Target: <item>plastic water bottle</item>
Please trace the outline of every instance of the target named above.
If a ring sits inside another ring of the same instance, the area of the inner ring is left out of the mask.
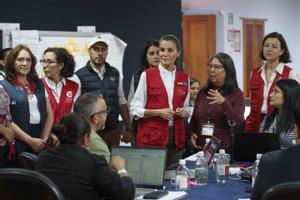
[[[227,182],[229,173],[229,161],[228,156],[226,156],[224,148],[219,150],[219,155],[216,161],[216,179],[217,183],[225,184]]]
[[[203,186],[208,184],[208,163],[205,157],[204,158],[204,153],[202,150],[200,153],[199,151],[199,156],[196,162],[195,173],[195,179],[197,183],[197,185]]]
[[[184,159],[180,159],[179,161],[179,165],[177,169],[176,169],[175,186],[175,190],[178,191],[185,191],[189,190],[190,184],[190,180],[188,168],[186,166],[186,161]]]
[[[257,154],[256,157],[256,161],[253,163],[251,172],[252,180],[251,185],[253,189],[255,183],[256,177],[258,173],[258,167],[260,160],[260,159],[262,156],[262,154]]]

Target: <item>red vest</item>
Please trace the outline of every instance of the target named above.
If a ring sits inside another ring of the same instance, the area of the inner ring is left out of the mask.
[[[154,117],[152,118],[143,118],[138,120],[138,125],[137,142],[138,146],[145,147],[164,147],[168,145],[169,139],[169,121],[163,119],[159,117]],[[159,71],[158,67],[154,67],[146,70],[147,96],[146,109],[154,109],[169,108],[168,97],[166,90]],[[186,97],[188,93],[188,76],[182,72],[176,71],[174,86],[173,103],[173,110],[179,107],[183,107]],[[186,137],[186,133],[184,123],[184,119],[174,116],[174,135],[175,143],[177,148],[181,149],[185,147]]]
[[[74,101],[74,98],[78,89],[78,84],[73,81],[66,79],[66,85],[63,85],[59,101],[59,103],[56,102],[55,98],[45,80],[43,78],[43,81],[45,88],[47,91],[49,97],[50,103],[52,107],[54,115],[54,124],[59,124],[60,120],[61,117],[66,113],[72,112],[71,111]]]
[[[250,81],[250,92],[251,98],[250,102],[251,108],[250,113],[246,120],[246,127],[245,131],[248,132],[254,132],[258,133],[261,123],[261,111],[263,103],[264,82],[263,81],[261,77],[261,73],[259,72],[259,68],[252,70],[252,75]],[[281,74],[277,72],[274,80],[271,86],[268,94],[267,105],[267,113],[268,115],[272,113],[274,109],[270,104],[270,94],[272,93],[277,81],[280,79],[287,79],[291,70],[291,68],[287,66],[284,66],[282,74]]]

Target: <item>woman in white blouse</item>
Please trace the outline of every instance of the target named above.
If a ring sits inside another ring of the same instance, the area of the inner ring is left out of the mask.
[[[186,73],[178,71],[175,64],[180,55],[181,50],[180,43],[177,37],[173,35],[163,35],[159,41],[159,49],[160,63],[157,67],[149,68],[143,72],[142,72],[138,86],[130,105],[130,111],[137,121],[138,128],[137,135],[137,146],[142,147],[168,147],[167,166],[174,163],[178,163],[186,144],[186,131],[184,125],[184,123],[188,116],[187,108],[189,100],[189,79]]]
[[[250,79],[250,84],[249,86],[251,99],[250,100],[251,108],[250,113],[246,120],[246,132],[253,132],[258,133],[260,126],[261,122],[265,117],[273,112],[274,107],[270,105],[270,95],[273,91],[276,81],[280,79],[296,79],[299,83],[299,78],[293,69],[285,64],[291,62],[290,55],[287,44],[284,38],[279,32],[273,32],[266,35],[263,40],[260,54],[260,58],[266,62],[262,66],[252,70],[252,73]]]
[[[24,45],[18,45],[12,49],[7,59],[7,67],[6,76],[7,80],[2,81],[1,84],[10,97],[10,109],[13,123],[12,124],[16,139],[15,148],[17,154],[26,151],[38,153],[45,148],[46,142],[50,134],[53,121],[53,113],[48,99],[45,94],[45,90],[42,81],[39,79],[35,69],[36,59],[28,47]]]
[[[80,90],[78,84],[73,81],[68,79],[69,77],[73,76],[75,67],[75,62],[73,56],[64,48],[53,47],[55,48],[47,48],[44,52],[42,60],[40,61],[43,66],[46,78],[43,81],[44,85],[49,97],[50,103],[54,112],[54,123],[55,125],[59,123],[61,117],[65,114],[71,112],[74,102],[78,98],[80,94]]]

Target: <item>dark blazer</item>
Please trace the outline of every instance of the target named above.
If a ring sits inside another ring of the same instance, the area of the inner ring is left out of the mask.
[[[42,173],[51,179],[56,184],[63,194],[66,200],[91,200],[102,199],[106,197],[110,199],[122,200],[133,199],[135,191],[134,185],[131,178],[127,177],[121,177],[114,171],[110,169],[107,162],[104,157],[91,154],[82,148],[76,145],[61,144],[53,148],[43,151],[38,158],[36,166],[36,170]]]
[[[265,191],[274,185],[286,182],[296,181],[300,181],[300,144],[290,147],[284,150],[279,150],[266,153],[261,159],[259,166],[259,170],[254,187],[251,199],[257,200],[261,199]]]

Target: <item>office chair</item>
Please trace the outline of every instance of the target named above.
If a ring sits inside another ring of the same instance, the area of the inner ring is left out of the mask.
[[[16,168],[4,168],[0,170],[0,195],[1,199],[10,200],[26,200],[24,199],[33,200],[65,200],[62,194],[56,185],[48,178],[39,172],[26,169]]]
[[[38,156],[32,153],[27,152],[23,152],[19,154],[18,157],[21,168],[32,170],[35,170],[35,166]]]
[[[289,182],[275,185],[268,189],[263,196],[262,200],[298,200],[300,197],[300,181],[295,181],[297,182]]]

